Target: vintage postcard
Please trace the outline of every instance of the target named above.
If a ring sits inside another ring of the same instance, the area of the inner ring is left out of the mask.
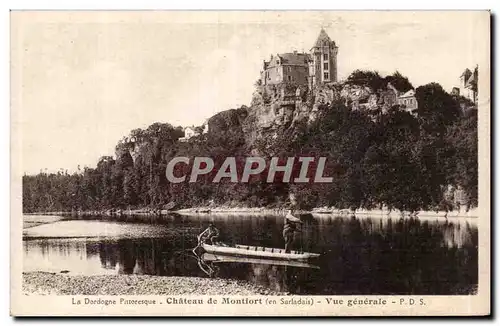
[[[11,315],[20,316],[489,316],[490,312],[490,11],[220,11],[11,11]]]

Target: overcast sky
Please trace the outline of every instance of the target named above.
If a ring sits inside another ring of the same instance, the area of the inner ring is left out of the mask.
[[[355,69],[377,70],[384,75],[398,70],[409,78],[415,87],[434,81],[440,83],[448,91],[457,84],[461,72],[467,67],[472,68],[484,58],[484,28],[478,15],[464,12],[442,13],[381,12],[371,13],[350,12],[338,13],[259,12],[235,13],[168,13],[164,12],[128,13],[47,13],[14,13],[12,20],[12,81],[14,122],[18,122],[23,172],[36,173],[45,168],[52,172],[62,168],[74,171],[77,166],[95,166],[100,155],[113,155],[116,142],[135,128],[144,128],[155,122],[166,122],[176,125],[197,125],[217,112],[250,103],[254,82],[258,79],[263,60],[273,53],[309,50],[323,26],[339,48],[338,63],[339,79],[345,78]]]

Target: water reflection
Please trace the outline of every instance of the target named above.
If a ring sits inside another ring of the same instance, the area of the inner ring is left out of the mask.
[[[80,240],[66,239],[53,240],[51,239],[36,239],[38,240],[23,241],[24,256],[23,265],[24,271],[46,271],[53,272],[68,271],[79,274],[110,274],[114,272],[103,266],[97,243],[89,243]]]
[[[140,274],[208,277],[207,273],[217,277],[247,280],[274,290],[302,294],[453,294],[470,293],[477,285],[477,250],[478,236],[477,227],[464,223],[411,220],[367,219],[304,216],[302,232],[294,244],[295,248],[323,254],[320,258],[304,266],[277,262],[230,258],[204,254],[200,269],[200,257],[195,256],[191,251],[196,245],[196,235],[206,227],[210,220],[221,230],[220,238],[223,242],[272,247],[282,247],[282,217],[254,217],[214,216],[202,218],[198,217],[168,218],[159,226],[171,230],[184,230],[167,237],[155,237],[116,239],[49,239],[24,241],[24,270],[48,270],[53,271],[68,270],[73,273],[93,274],[100,273]],[[126,223],[132,232],[136,224]]]

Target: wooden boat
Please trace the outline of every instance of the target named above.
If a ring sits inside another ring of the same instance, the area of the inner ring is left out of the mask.
[[[239,256],[247,257],[270,258],[284,260],[302,260],[302,261],[318,257],[321,255],[319,254],[306,252],[292,251],[286,254],[284,249],[242,245],[229,246],[219,245],[211,245],[204,243],[201,245],[206,252],[211,253]]]
[[[319,266],[313,265],[303,261],[289,260],[280,260],[278,259],[243,257],[231,255],[226,255],[209,253],[205,253],[201,256],[204,261],[216,263],[236,263],[253,264],[270,265],[285,266],[307,268],[315,269],[319,269]]]
[[[298,218],[293,215],[292,216],[291,210],[288,210],[287,215],[286,213],[285,218],[293,222],[300,223],[301,223],[301,222],[300,218]]]

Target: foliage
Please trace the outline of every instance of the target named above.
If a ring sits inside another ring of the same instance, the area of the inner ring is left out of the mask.
[[[346,82],[354,85],[363,86],[367,86],[371,87],[375,91],[382,89],[386,86],[386,82],[383,77],[381,77],[377,71],[354,70],[348,77]]]
[[[421,120],[422,126],[430,133],[440,133],[444,131],[446,127],[454,123],[458,118],[461,112],[459,103],[438,84],[436,83],[431,83],[426,85],[418,87],[415,94],[418,104],[418,115]]]
[[[385,76],[385,80],[397,89],[399,92],[404,93],[414,88],[413,86],[407,77],[403,76],[399,71],[396,71],[396,72],[389,76]]]

